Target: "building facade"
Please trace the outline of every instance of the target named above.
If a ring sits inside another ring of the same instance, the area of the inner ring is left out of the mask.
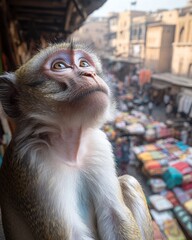
[[[147,14],[143,16],[135,17],[132,19],[130,41],[130,45],[129,54],[130,56],[139,60],[141,60],[141,62],[143,62],[145,58],[146,39],[146,32],[148,24],[152,23],[154,20],[154,18],[148,14]]]
[[[114,56],[116,55],[117,43],[117,36],[118,24],[119,14],[115,13],[110,13],[109,15],[108,22],[109,26],[108,43],[109,51],[113,57]]]
[[[81,42],[85,42],[88,46],[90,46],[97,51],[97,53],[101,56],[105,56],[109,51],[108,43],[108,39],[107,37],[109,33],[108,17],[89,17],[85,23],[84,22],[83,26],[73,33],[71,36],[74,39]]]
[[[133,18],[131,24],[130,46],[129,56],[136,58],[139,58],[143,64],[146,56],[146,39],[147,27],[151,24],[155,24],[153,23],[160,24],[175,25],[177,21],[179,12],[178,10],[172,10],[168,11],[162,10],[158,10],[160,11],[150,13],[146,13],[144,16],[134,17]],[[157,31],[155,30],[153,29],[153,31]],[[149,30],[152,31],[152,29]],[[172,54],[172,52],[169,53]]]
[[[151,15],[153,18],[155,22],[159,22],[172,25],[176,25],[177,20],[179,15],[179,10],[177,9],[173,9],[175,10],[160,10],[153,13],[151,13]]]
[[[178,75],[187,77],[192,78],[192,11],[190,11],[190,7],[188,12],[186,8],[180,14],[176,27],[175,41],[173,45],[173,52],[172,69],[172,73]]]
[[[146,13],[142,11],[125,11],[121,13],[120,12],[119,17],[117,29],[116,55],[118,57],[124,58],[128,58],[130,54],[130,31],[133,17],[140,16],[144,15]]]
[[[149,25],[147,28],[146,45],[145,66],[145,67],[149,68],[153,71],[151,72],[157,73],[170,72],[171,68],[172,52],[172,44],[174,40],[175,30],[175,26],[161,23],[154,23],[156,24]]]

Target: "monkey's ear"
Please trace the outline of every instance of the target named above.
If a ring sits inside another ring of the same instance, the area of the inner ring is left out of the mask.
[[[18,108],[18,96],[19,94],[16,86],[15,81],[16,78],[14,73],[6,73],[5,75],[1,75],[0,78],[0,100],[2,104],[4,110],[7,115],[12,118],[17,118],[20,114],[20,112]]]

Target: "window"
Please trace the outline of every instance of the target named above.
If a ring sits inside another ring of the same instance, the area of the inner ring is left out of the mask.
[[[184,40],[184,28],[183,26],[180,30],[179,35],[179,42],[183,42]]]
[[[142,37],[142,29],[143,28],[139,27],[139,39],[143,38]]]
[[[189,66],[188,73],[188,77],[191,78],[192,78],[192,62]]]

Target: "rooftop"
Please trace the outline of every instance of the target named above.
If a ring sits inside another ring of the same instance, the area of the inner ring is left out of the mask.
[[[60,32],[68,34],[72,33],[75,30],[80,26],[90,13],[102,6],[107,0],[45,0],[7,0],[8,7],[12,17],[17,20],[21,30],[25,32],[34,31],[38,34],[41,32],[46,32],[51,33],[56,32],[56,33]],[[5,11],[5,9],[2,10]]]

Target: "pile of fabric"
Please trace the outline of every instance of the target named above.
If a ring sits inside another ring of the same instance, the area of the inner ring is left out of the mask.
[[[115,124],[116,128],[123,130],[126,133],[138,135],[144,135],[145,131],[144,125],[148,123],[150,121],[146,115],[140,112],[136,111],[132,111],[131,113],[119,112],[117,112],[115,119]]]
[[[154,142],[156,143],[134,147],[134,154],[141,163],[144,172],[149,179],[148,183],[153,193],[149,198],[151,213],[154,219],[164,233],[167,239],[192,239],[192,217],[191,219],[192,211],[192,147],[191,147],[176,139],[170,138],[161,140]],[[177,232],[177,238],[172,236],[168,229],[173,229],[170,231]],[[178,221],[187,234],[187,238],[186,238],[178,224]]]
[[[158,139],[164,138],[173,137],[177,134],[178,134],[176,129],[172,127],[167,127],[167,125],[165,123],[156,121],[151,121],[149,124],[145,125],[146,132],[145,133],[145,140],[150,142],[154,141]]]

